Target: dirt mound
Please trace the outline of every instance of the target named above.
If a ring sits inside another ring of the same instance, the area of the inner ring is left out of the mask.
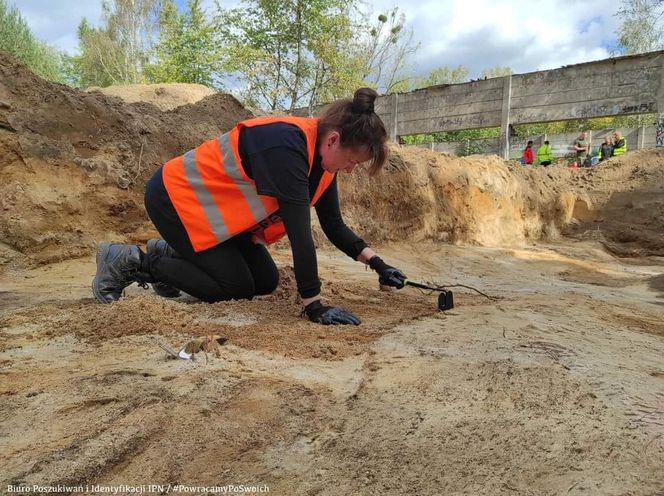
[[[340,179],[343,209],[349,223],[372,240],[414,240],[431,239],[455,243],[477,244],[485,246],[514,246],[544,238],[554,239],[563,234],[600,240],[611,252],[624,256],[664,255],[664,150],[647,150],[630,152],[589,169],[570,169],[564,164],[543,168],[524,167],[513,162],[506,162],[496,156],[480,156],[458,157],[416,148],[393,148],[385,173],[373,178],[360,171]]]
[[[419,240],[428,238],[455,243],[470,243],[488,246],[517,245],[546,236],[557,236],[560,229],[570,220],[574,197],[559,185],[545,181],[546,171],[535,170],[527,171],[496,156],[482,156],[458,157],[416,148],[393,148],[385,173],[373,178],[360,171],[341,179],[342,198],[349,222],[368,235],[368,239],[395,240]]]
[[[160,84],[139,84],[119,85],[102,88],[98,87],[91,87],[86,91],[97,91],[109,96],[119,97],[124,101],[128,103],[135,103],[140,102],[151,103],[161,110],[166,111],[174,109],[187,104],[193,104],[208,96],[215,94],[215,91],[203,85],[197,84],[171,83],[164,83]]]
[[[638,256],[651,255],[664,256],[664,149],[634,151],[611,159],[594,168],[575,171],[571,178],[571,185],[577,197],[573,214],[575,221],[567,227],[566,233],[585,238],[598,239],[612,252],[621,256]]]
[[[0,266],[10,260],[45,262],[88,254],[98,239],[141,240],[152,233],[142,205],[142,189],[147,178],[165,161],[194,147],[202,140],[230,129],[237,121],[252,116],[232,95],[215,94],[165,113],[146,103],[128,104],[119,99],[96,92],[88,93],[44,81],[8,55],[0,51],[0,169],[3,179],[0,188]]]

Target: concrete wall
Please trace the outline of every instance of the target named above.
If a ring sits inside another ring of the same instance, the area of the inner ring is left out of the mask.
[[[646,54],[614,58],[549,70],[459,84],[430,87],[407,93],[382,96],[377,99],[376,109],[386,125],[391,140],[398,141],[398,136],[489,127],[501,127],[501,155],[507,157],[512,147],[509,143],[509,125],[658,112],[664,120],[664,50]]]
[[[396,116],[396,135],[402,135],[426,133],[444,130],[454,130],[500,126],[502,110],[504,82],[503,77],[463,84],[431,87],[409,93],[380,97],[379,100],[392,99],[389,117],[379,114],[386,123],[394,124],[395,118],[394,110],[396,101],[398,112]]]
[[[648,113],[659,113],[656,146],[664,146],[664,50],[638,55],[620,57],[567,66],[557,69],[476,81],[461,84],[434,86],[407,93],[379,96],[376,101],[376,111],[385,124],[391,141],[398,141],[399,136],[491,127],[501,127],[501,136],[498,141],[499,153],[504,159],[514,154],[513,149],[521,147],[521,141],[510,143],[509,125],[512,125]],[[308,109],[298,109],[294,115],[308,115]],[[638,148],[637,141],[628,139],[632,149]],[[651,144],[649,130],[644,143]],[[449,145],[437,144],[439,148],[449,149]],[[496,145],[486,142],[487,148]]]
[[[657,112],[657,94],[662,80],[662,63],[664,59],[662,51],[648,56],[627,57],[571,66],[553,70],[513,76],[510,121],[515,124],[565,120],[572,118],[587,118]]]

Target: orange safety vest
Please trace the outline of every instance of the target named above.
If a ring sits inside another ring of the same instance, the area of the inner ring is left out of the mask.
[[[314,159],[318,127],[318,118],[285,117],[263,117],[246,120],[239,123],[230,131],[217,138],[206,141],[196,148],[167,162],[163,167],[163,181],[170,199],[186,230],[194,250],[198,252],[214,246],[244,232],[252,232],[255,241],[271,244],[285,236],[285,228],[279,216],[274,214],[280,208],[276,198],[258,194],[253,180],[247,176],[241,163],[239,151],[239,138],[241,129],[276,123],[285,123],[297,126],[305,134],[310,177]],[[319,184],[310,202],[312,207],[334,180],[334,174],[324,171]]]

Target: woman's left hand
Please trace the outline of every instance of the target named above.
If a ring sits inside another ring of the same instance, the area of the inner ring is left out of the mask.
[[[369,260],[369,266],[379,274],[379,284],[383,286],[388,286],[400,289],[404,287],[407,277],[402,271],[394,267],[388,265],[379,257],[376,255]]]

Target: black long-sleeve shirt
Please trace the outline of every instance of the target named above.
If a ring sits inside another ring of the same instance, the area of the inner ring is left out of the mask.
[[[320,155],[316,151],[310,175],[307,157],[306,137],[297,126],[283,123],[276,123],[241,130],[239,145],[241,161],[248,176],[254,180],[259,194],[275,197],[281,206],[277,213],[282,219],[291,244],[295,274],[299,293],[304,299],[319,294],[321,285],[318,276],[316,253],[311,231],[310,198],[314,195],[323,174]],[[323,232],[336,247],[353,259],[368,245],[345,225],[340,211],[336,176],[332,183],[316,203],[315,207]]]

